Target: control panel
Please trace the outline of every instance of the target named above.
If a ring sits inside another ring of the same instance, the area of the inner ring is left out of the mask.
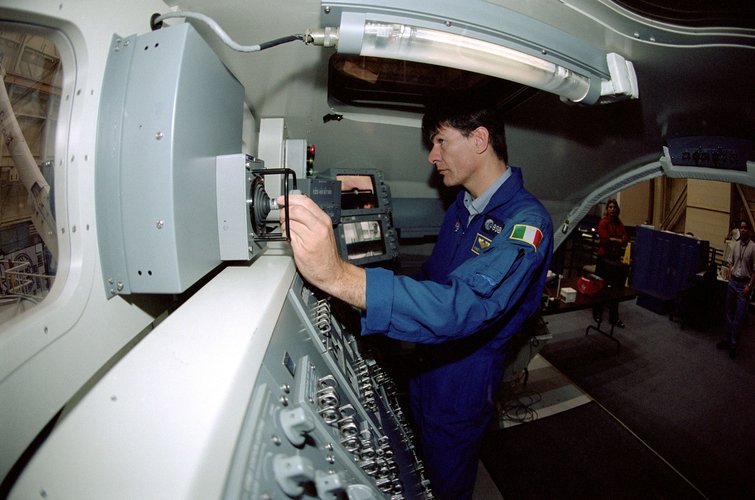
[[[309,289],[297,275],[289,292],[263,361],[238,440],[224,494],[226,498],[270,499],[275,498],[432,499],[433,495],[413,443],[413,436],[404,413],[399,404],[394,381],[370,355],[357,336],[347,330],[348,318],[339,319],[331,306],[332,299]]]
[[[331,178],[339,192],[335,202],[338,209],[338,217],[333,217],[328,207],[334,204],[332,198],[327,205],[320,204],[321,208],[330,214],[334,222],[334,229],[340,255],[346,260],[357,265],[367,265],[394,260],[398,256],[399,250],[397,235],[394,227],[390,187],[384,180],[382,171],[375,169],[346,169],[341,168],[325,170],[318,178],[322,183]]]

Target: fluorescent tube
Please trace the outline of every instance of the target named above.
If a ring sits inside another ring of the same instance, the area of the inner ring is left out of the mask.
[[[488,75],[512,81],[557,94],[572,101],[579,102],[587,95],[590,83],[588,78],[555,64],[534,56],[489,42],[453,33],[402,24],[368,21],[364,24],[360,55],[405,60],[456,68]]]

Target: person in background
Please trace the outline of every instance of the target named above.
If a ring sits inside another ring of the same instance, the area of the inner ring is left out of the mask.
[[[728,261],[735,246],[738,242],[740,236],[739,229],[739,224],[738,222],[731,228],[724,241],[724,251],[722,257],[722,263],[724,264]],[[722,265],[720,271],[721,278],[728,281],[730,269],[726,265]]]
[[[596,274],[603,278],[608,286],[615,287],[623,287],[625,276],[623,272],[622,255],[622,248],[629,242],[629,237],[625,227],[620,218],[620,208],[616,199],[609,199],[606,204],[605,214],[599,222],[597,230],[599,237],[599,243],[597,254]],[[626,327],[619,318],[618,307],[618,301],[609,299],[607,303],[609,311],[609,324],[622,328]],[[593,306],[593,316],[596,322],[601,323],[603,312],[603,303]],[[601,276],[602,271],[607,276]]]
[[[740,236],[738,225],[734,225],[728,234],[725,240],[725,241],[729,241],[734,242],[738,240]]]
[[[728,349],[730,358],[735,359],[740,334],[749,303],[749,299],[755,277],[755,244],[750,238],[751,229],[748,221],[742,220],[739,224],[739,239],[735,243],[727,259],[729,278],[725,302],[725,309],[726,329],[725,338],[716,345],[720,349]]]
[[[446,186],[459,186],[463,188],[447,211],[434,250],[417,277],[400,276],[387,269],[357,267],[339,258],[330,218],[308,197],[290,194],[288,230],[296,266],[309,284],[362,310],[362,335],[382,335],[399,340],[422,344],[417,370],[409,382],[410,410],[419,434],[419,445],[433,493],[437,499],[462,500],[471,499],[483,437],[495,413],[495,401],[504,371],[505,349],[509,340],[522,329],[524,322],[538,310],[552,253],[553,233],[551,218],[541,203],[523,187],[522,170],[508,165],[503,116],[496,108],[467,99],[449,99],[429,109],[423,118],[422,135],[429,152],[428,161],[436,168]]]

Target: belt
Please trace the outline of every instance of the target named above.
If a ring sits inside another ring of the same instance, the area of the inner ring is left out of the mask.
[[[731,276],[732,279],[738,282],[749,282],[750,280],[750,278],[749,277],[737,276]]]

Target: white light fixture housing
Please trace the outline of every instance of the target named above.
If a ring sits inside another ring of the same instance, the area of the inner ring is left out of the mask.
[[[456,68],[505,79],[556,94],[569,101],[590,104],[639,97],[633,65],[617,54],[607,54],[566,33],[528,17],[482,0],[422,2],[418,0],[341,0],[336,2],[323,2],[323,25],[327,29],[337,27],[339,33],[331,38],[340,53],[404,60]]]

